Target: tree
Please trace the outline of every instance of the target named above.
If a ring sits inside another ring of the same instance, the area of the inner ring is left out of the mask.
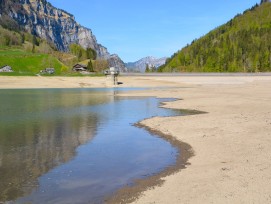
[[[145,71],[146,73],[150,72],[150,69],[148,64],[146,64],[146,68]]]
[[[87,67],[90,72],[94,72],[93,65],[91,60],[89,60]]]
[[[25,34],[23,32],[21,35],[21,42],[22,44],[25,43]]]
[[[96,60],[97,56],[97,55],[96,51],[90,48],[87,48],[86,53],[87,51],[87,58],[90,59]]]
[[[34,35],[33,34],[32,43],[34,46],[39,46],[39,43],[36,36]]]
[[[102,71],[106,69],[109,68],[109,65],[107,60],[99,59],[101,60],[97,60],[93,61],[93,67],[96,72],[104,72]]]
[[[35,53],[35,45],[33,43],[31,52],[34,53]]]
[[[87,57],[88,54],[86,50],[82,47],[79,45],[75,44],[71,44],[69,47],[71,53],[75,55],[77,57],[78,61],[88,59],[88,55]]]
[[[156,70],[156,68],[153,64],[151,67],[151,72],[155,72]]]

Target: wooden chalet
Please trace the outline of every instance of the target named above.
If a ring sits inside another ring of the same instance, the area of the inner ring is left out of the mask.
[[[74,65],[72,70],[75,71],[79,72],[82,71],[87,71],[87,66],[82,64],[77,64],[75,65]]]

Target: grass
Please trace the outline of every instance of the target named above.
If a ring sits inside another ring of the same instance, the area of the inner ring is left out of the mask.
[[[103,74],[99,73],[84,74],[73,72],[71,72],[67,66],[60,62],[57,58],[53,56],[48,54],[34,53],[24,50],[20,47],[14,47],[0,46],[0,67],[7,65],[11,67],[14,72],[0,72],[0,76],[35,76],[40,73],[40,70],[51,67],[55,68],[55,74],[42,74],[42,76],[46,76],[50,77],[53,76],[76,77],[91,77],[104,76]],[[87,64],[89,60],[81,61],[82,64]],[[64,56],[71,57],[68,54]]]
[[[89,62],[89,59],[87,59],[78,63],[81,64],[82,64],[87,66]]]
[[[40,73],[40,70],[42,70],[46,68],[51,67],[55,68],[55,73],[58,75],[62,73],[63,72],[68,71],[68,68],[63,64],[56,58],[55,57],[48,54],[43,54],[37,53],[27,52],[23,50],[15,48],[11,48],[7,49],[1,46],[0,51],[0,67],[7,65],[11,66],[14,72],[12,73],[1,73],[1,75],[13,76],[20,75],[34,75]]]

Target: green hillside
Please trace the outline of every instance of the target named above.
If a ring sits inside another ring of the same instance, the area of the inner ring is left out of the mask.
[[[165,65],[159,68],[160,71],[169,72],[175,71],[186,72],[262,72],[271,71],[271,2],[267,2],[260,5],[257,4],[250,9],[245,11],[242,15],[238,15],[227,23],[215,29],[199,39],[194,41],[189,45],[185,47],[168,59]]]
[[[78,45],[72,44],[70,47],[70,52],[61,52],[57,51],[55,47],[46,41],[32,35],[24,31],[12,30],[5,28],[0,25],[0,68],[6,65],[10,66],[14,72],[7,72],[9,73],[0,72],[0,75],[10,75],[14,76],[23,75],[35,75],[40,73],[40,71],[46,68],[55,68],[55,75],[74,75],[72,69],[73,65],[82,61],[87,61],[87,64],[91,58],[94,62],[96,58],[96,52],[90,48],[86,50]],[[95,70],[99,70],[96,65]]]
[[[56,72],[56,74],[61,74],[62,71],[66,71],[67,67],[54,57],[48,54],[42,54],[29,52],[19,49],[13,48],[7,47],[9,48],[0,48],[0,67],[6,65],[7,65],[11,66],[14,72],[15,73],[1,73],[1,75],[32,75],[37,74],[42,70],[49,67],[54,67]]]
[[[11,66],[14,72],[10,73],[0,73],[2,75],[34,75],[40,73],[40,70],[51,67],[55,68],[55,73],[60,74],[64,71],[68,71],[68,66],[62,63],[55,54],[56,52],[53,47],[46,42],[30,34],[23,31],[16,31],[7,29],[0,26],[0,68],[6,65]]]

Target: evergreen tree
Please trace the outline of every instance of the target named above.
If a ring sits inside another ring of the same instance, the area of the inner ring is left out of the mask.
[[[155,72],[156,70],[156,68],[153,64],[151,67],[151,72]]]
[[[146,73],[150,72],[150,69],[148,64],[146,64],[146,68],[145,71]]]
[[[88,71],[93,72],[94,72],[93,65],[91,60],[90,59],[87,66],[88,70]]]
[[[34,35],[33,34],[32,43],[34,46],[39,46],[39,43],[36,36]]]
[[[21,35],[21,42],[22,44],[25,43],[25,34],[23,32]]]
[[[96,51],[90,48],[87,48],[86,53],[87,51],[87,58],[90,59],[96,60],[97,56],[97,55]]]

